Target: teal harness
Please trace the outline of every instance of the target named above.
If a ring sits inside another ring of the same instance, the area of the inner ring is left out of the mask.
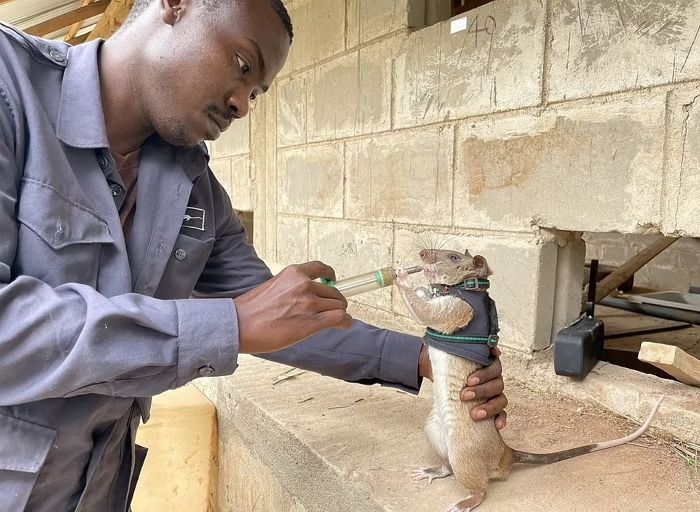
[[[441,332],[428,328],[424,336],[424,342],[428,345],[448,353],[472,360],[483,365],[489,365],[493,360],[490,353],[491,348],[497,346],[499,340],[498,333],[498,317],[495,304],[488,294],[490,283],[487,279],[469,279],[457,285],[432,285],[431,290],[433,297],[450,295],[457,297],[466,302],[472,307],[474,315],[471,321],[465,326],[450,334]]]

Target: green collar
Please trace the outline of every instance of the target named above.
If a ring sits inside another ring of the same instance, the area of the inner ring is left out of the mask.
[[[455,285],[455,286],[463,288],[468,290],[485,289],[490,289],[490,280],[484,279],[470,278],[459,284]]]
[[[487,336],[469,336],[449,335],[433,330],[435,329],[427,328],[426,335],[435,339],[452,342],[452,343],[471,344],[484,344],[490,347],[496,347],[500,337],[496,334],[491,334]]]

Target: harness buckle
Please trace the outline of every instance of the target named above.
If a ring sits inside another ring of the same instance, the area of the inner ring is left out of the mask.
[[[463,285],[464,289],[469,290],[475,290],[480,288],[480,285],[478,279],[468,279],[463,282]]]
[[[499,336],[496,334],[490,334],[488,337],[487,346],[491,348],[493,348],[497,346],[499,341]]]

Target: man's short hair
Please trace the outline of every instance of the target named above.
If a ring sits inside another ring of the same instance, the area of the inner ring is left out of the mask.
[[[291,42],[294,36],[293,27],[289,14],[282,0],[269,0],[271,3],[273,8],[280,18],[289,36]],[[126,25],[135,18],[145,11],[146,8],[152,0],[136,0],[124,25]],[[220,7],[223,2],[228,0],[199,0],[207,9],[214,9]]]

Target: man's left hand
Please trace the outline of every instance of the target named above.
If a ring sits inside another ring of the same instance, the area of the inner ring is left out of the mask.
[[[504,410],[508,403],[507,397],[503,394],[504,386],[502,375],[502,366],[500,360],[501,351],[495,347],[491,349],[495,361],[490,366],[479,369],[470,375],[459,397],[464,401],[470,401],[480,399],[487,402],[473,408],[470,413],[473,420],[478,421],[495,418],[495,426],[499,431],[506,426],[507,414]],[[424,345],[421,350],[419,361],[419,373],[422,377],[426,377],[432,381],[432,369],[428,353],[428,347]]]

